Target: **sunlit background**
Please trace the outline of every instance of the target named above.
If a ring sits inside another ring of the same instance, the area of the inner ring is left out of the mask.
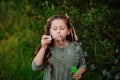
[[[71,19],[75,28],[76,31],[79,38],[79,42],[83,50],[87,65],[87,69],[83,76],[81,80],[120,80],[120,26],[120,11],[119,0],[0,0],[0,80],[42,80],[43,75],[43,71],[34,72],[31,68],[31,63],[34,57],[33,53],[40,42],[41,37],[44,33],[44,31],[46,24],[47,19],[51,16],[55,14],[61,14],[65,15],[65,13],[67,13]]]

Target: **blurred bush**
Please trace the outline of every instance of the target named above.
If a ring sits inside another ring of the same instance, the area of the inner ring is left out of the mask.
[[[83,49],[87,65],[87,69],[83,76],[82,80],[119,80],[120,78],[120,43],[119,45],[120,37],[120,25],[119,27],[120,21],[119,19],[120,15],[120,11],[119,0],[112,0],[108,1],[102,0],[75,0],[77,1],[71,0],[50,0],[52,1],[46,0],[21,0],[23,1],[15,0],[3,0],[1,1],[0,2],[0,80],[42,80],[43,75],[43,71],[39,72],[33,72],[31,68],[31,63],[33,59],[33,53],[40,42],[41,35],[44,34],[44,30],[46,23],[47,19],[51,16],[55,14],[63,14],[67,13],[71,19],[73,23],[77,33],[79,37],[79,42],[81,46]]]

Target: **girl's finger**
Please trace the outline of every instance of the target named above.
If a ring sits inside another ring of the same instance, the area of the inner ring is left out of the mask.
[[[81,73],[77,72],[76,72],[74,76],[73,75],[74,79],[78,79],[79,80],[81,77]]]
[[[50,37],[51,39],[51,37],[47,35],[43,35],[41,41],[51,41]]]
[[[42,37],[43,41],[44,39],[48,39],[50,37],[47,35],[43,35]]]

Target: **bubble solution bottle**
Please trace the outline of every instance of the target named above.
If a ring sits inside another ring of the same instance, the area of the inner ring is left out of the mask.
[[[72,65],[71,71],[73,76],[77,71],[77,67],[73,66]]]

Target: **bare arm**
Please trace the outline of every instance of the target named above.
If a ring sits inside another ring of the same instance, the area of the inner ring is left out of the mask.
[[[38,53],[35,57],[34,60],[37,66],[40,66],[42,64],[44,56],[46,49],[42,47]]]
[[[37,55],[35,56],[34,61],[35,62],[37,66],[39,66],[43,63],[43,59],[45,54],[46,49],[47,49],[49,43],[50,45],[51,41],[52,40],[49,40],[47,35],[43,35],[41,40],[41,44],[42,46]]]

